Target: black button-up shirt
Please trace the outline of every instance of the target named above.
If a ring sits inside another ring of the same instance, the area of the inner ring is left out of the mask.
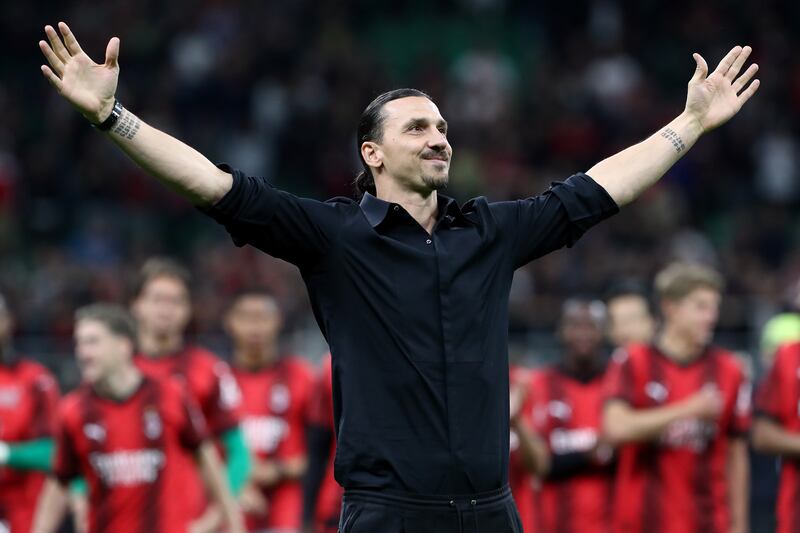
[[[297,265],[307,286],[313,311],[332,353],[334,418],[337,437],[335,477],[344,488],[370,488],[434,495],[469,494],[497,489],[507,484],[509,451],[508,297],[514,269],[540,256],[574,242],[590,227],[619,210],[605,190],[585,174],[577,174],[536,197],[516,201],[490,202],[480,196],[460,208],[453,199],[438,194],[438,220],[430,236],[402,207],[367,194],[360,203],[341,197],[324,202],[299,198],[223,165],[233,176],[233,189],[205,212],[224,225],[238,246],[250,244],[269,254]]]

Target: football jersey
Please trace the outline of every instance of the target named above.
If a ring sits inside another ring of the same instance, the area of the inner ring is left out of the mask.
[[[0,363],[0,440],[10,444],[51,437],[54,433],[54,426],[59,396],[58,386],[49,371],[37,363],[26,360],[21,360],[13,364],[5,365]],[[0,466],[0,531],[30,531],[38,497],[44,481],[44,473],[16,469],[6,466]]]
[[[572,375],[565,369],[556,365],[533,373],[530,380],[531,414],[534,429],[546,442],[553,459],[560,455],[593,453],[601,433],[604,370],[585,380]],[[576,471],[556,476],[551,475],[544,479],[538,497],[539,518],[537,531],[544,533],[608,533],[612,531],[614,473],[614,464],[594,465],[588,462],[585,466]]]
[[[755,406],[757,415],[767,417],[779,424],[787,431],[800,434],[800,343],[794,342],[782,345],[777,349],[772,367],[760,385],[755,396]],[[780,477],[776,509],[777,527],[778,533],[800,532],[800,462],[796,457],[782,456],[781,461]]]
[[[310,404],[309,425],[330,429],[331,433],[330,453],[328,459],[326,470],[319,489],[315,506],[314,523],[314,533],[325,533],[337,531],[343,493],[343,489],[334,478],[334,464],[336,445],[332,398],[332,372],[331,359],[328,355],[323,362],[320,375]]]
[[[248,447],[259,459],[284,461],[306,455],[306,431],[308,404],[314,383],[313,372],[308,364],[296,357],[284,357],[273,365],[254,371],[236,367],[233,372],[242,394],[241,414],[244,433]],[[280,529],[299,530],[302,524],[302,512],[303,498],[301,480],[282,480],[277,486],[261,489],[269,507],[265,516],[250,515],[246,517],[249,530]]]
[[[708,384],[715,384],[720,391],[723,403],[722,413],[715,422],[694,418],[678,420],[669,425],[656,441],[626,444],[620,448],[615,502],[615,530],[619,532],[673,533],[700,532],[727,532],[731,523],[727,484],[727,456],[731,437],[746,437],[750,419],[750,387],[734,354],[711,346],[698,358],[682,364],[670,359],[653,346],[634,345],[615,353],[607,375],[605,395],[607,399],[620,399],[636,409],[654,408],[681,402]]]
[[[537,482],[534,475],[528,470],[524,463],[519,449],[520,443],[517,433],[511,428],[510,436],[509,485],[518,510],[524,531],[539,531],[535,526],[537,518],[535,506],[536,494],[535,494]],[[529,390],[519,415],[529,427],[533,429],[531,392]],[[521,381],[526,383],[530,381],[524,368],[511,366],[510,371],[510,383]]]
[[[185,533],[194,515],[193,503],[185,497],[188,482],[184,474],[195,461],[194,452],[208,436],[204,420],[192,398],[181,382],[144,377],[136,391],[127,399],[118,401],[100,396],[87,384],[65,397],[60,410],[60,429],[57,436],[54,474],[63,484],[81,475],[87,481],[89,512],[88,529],[89,533]]]

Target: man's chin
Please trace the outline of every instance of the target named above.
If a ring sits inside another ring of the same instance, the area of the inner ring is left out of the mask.
[[[443,190],[447,188],[449,180],[449,176],[445,174],[441,176],[423,176],[422,180],[425,185],[432,190]]]

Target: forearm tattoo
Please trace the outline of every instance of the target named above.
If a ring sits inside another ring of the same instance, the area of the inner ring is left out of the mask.
[[[124,108],[122,114],[112,129],[112,132],[126,139],[131,140],[135,137],[141,125],[141,120],[134,114],[125,109]]]
[[[661,136],[671,142],[677,153],[679,153],[686,149],[686,147],[683,141],[677,132],[676,132],[670,128],[666,128],[661,132]]]

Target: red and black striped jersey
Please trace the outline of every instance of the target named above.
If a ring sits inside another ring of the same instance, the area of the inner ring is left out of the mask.
[[[551,456],[551,473],[543,481],[538,497],[539,518],[537,531],[544,533],[610,533],[613,511],[613,494],[614,472],[612,463],[599,464],[591,459],[600,439],[604,370],[582,380],[560,367],[554,366],[533,373],[530,382],[531,411],[534,429],[547,443]],[[573,466],[557,469],[557,465],[568,461]]]
[[[309,365],[298,357],[284,357],[275,364],[253,372],[242,368],[234,368],[233,372],[242,394],[241,414],[245,438],[250,451],[261,459],[286,460],[306,455],[306,428],[308,416],[309,402],[314,384],[314,374]],[[265,516],[247,515],[248,530],[255,531],[268,530],[299,530],[302,525],[302,488],[300,480],[284,480],[277,485],[262,491],[269,507]]]
[[[60,428],[57,434],[54,473],[63,484],[80,475],[86,480],[89,490],[89,533],[185,533],[194,515],[193,502],[183,496],[186,492],[186,471],[195,469],[194,452],[208,436],[203,417],[182,383],[172,380],[154,380],[144,376],[136,391],[128,399],[117,401],[100,396],[86,384],[67,396],[60,406]]]
[[[525,532],[538,532],[537,524],[535,487],[538,482],[533,474],[528,470],[521,457],[519,437],[515,431],[511,429],[510,436],[509,485]],[[513,365],[510,369],[510,383],[523,383],[527,385],[530,381],[526,368]],[[523,422],[533,429],[531,402],[531,394],[529,390],[519,416],[523,418]]]
[[[800,433],[800,341],[781,345],[776,352],[773,365],[761,383],[755,396],[756,415],[770,418],[790,432]],[[800,461],[794,457],[783,456],[781,462],[781,467],[776,512],[778,533],[800,532]]]
[[[53,436],[59,393],[57,383],[47,369],[37,363],[24,359],[8,365],[0,364],[0,440],[10,444],[44,438]],[[30,531],[37,500],[43,483],[44,475],[38,472],[20,470],[5,466],[0,466],[0,531]]]
[[[620,447],[615,502],[615,528],[617,532],[683,533],[691,531],[704,532],[728,532],[730,524],[730,511],[727,482],[728,449],[731,438],[746,436],[750,420],[750,386],[734,354],[711,346],[698,358],[683,364],[670,359],[653,346],[634,345],[615,353],[607,375],[605,395],[607,400],[619,399],[638,409],[656,408],[683,401],[709,383],[716,385],[722,395],[723,411],[715,423],[695,418],[678,420],[667,427],[656,441],[628,444]]]

